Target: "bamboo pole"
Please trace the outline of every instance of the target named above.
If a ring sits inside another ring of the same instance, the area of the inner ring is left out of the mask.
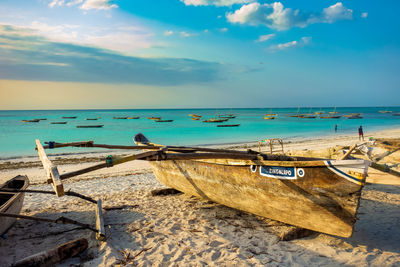
[[[60,217],[55,220],[51,219],[43,218],[36,217],[23,215],[19,214],[12,214],[8,213],[0,212],[0,217],[9,217],[23,219],[39,221],[45,222],[49,222],[59,224],[71,224],[78,225],[86,229],[92,230],[93,231],[97,233],[98,231],[90,226],[91,225],[81,223],[65,217]]]
[[[357,144],[354,144],[354,145],[350,147],[350,148],[343,156],[338,159],[340,160],[345,160],[352,152],[357,146]]]
[[[57,194],[53,191],[37,190],[22,190],[7,188],[0,188],[0,192],[4,192],[21,193],[35,193],[50,194],[55,195]],[[97,204],[97,201],[91,198],[75,192],[68,190],[70,191],[65,192],[64,191],[65,195],[77,197],[88,201],[92,203]]]

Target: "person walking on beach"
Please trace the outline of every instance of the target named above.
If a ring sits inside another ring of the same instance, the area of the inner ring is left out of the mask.
[[[358,130],[359,134],[359,139],[360,141],[362,137],[363,142],[364,140],[363,129],[361,125]]]
[[[337,131],[337,124],[336,123],[334,128],[335,130],[335,134]]]

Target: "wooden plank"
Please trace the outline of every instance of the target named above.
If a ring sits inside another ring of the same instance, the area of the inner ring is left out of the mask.
[[[99,199],[97,200],[96,213],[96,230],[98,231],[96,234],[96,239],[101,240],[99,241],[104,241],[106,238],[105,230],[104,226],[104,222],[102,210],[102,203],[101,199]]]
[[[50,249],[33,255],[18,261],[11,265],[17,267],[34,266],[52,266],[66,259],[73,257],[78,254],[84,251],[88,248],[88,242],[85,238],[80,238],[61,245],[55,248]]]
[[[37,138],[36,142],[36,146],[38,153],[40,159],[46,172],[46,174],[48,178],[48,183],[52,183],[52,184],[57,196],[60,197],[65,195],[63,185],[61,181],[57,166],[53,165],[51,161],[48,158],[43,147],[40,142]]]
[[[345,160],[352,152],[357,146],[357,144],[354,144],[354,145],[350,147],[350,148],[343,156],[338,159],[340,160]]]

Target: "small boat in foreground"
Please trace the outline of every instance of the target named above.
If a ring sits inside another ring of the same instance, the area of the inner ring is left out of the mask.
[[[64,116],[61,118],[66,119],[75,119],[78,117],[76,116]]]
[[[196,196],[237,209],[311,230],[343,237],[348,237],[352,235],[362,189],[366,179],[369,161],[357,159],[337,160],[288,156],[246,152],[232,151],[229,155],[221,153],[186,153],[172,152],[164,157],[168,160],[154,160],[149,162],[157,179],[165,185],[176,189],[187,194]],[[136,144],[162,148],[163,146],[151,143],[143,134],[138,134],[133,138]]]
[[[101,128],[105,125],[77,125],[76,128]]]
[[[217,127],[237,127],[241,125],[239,124],[220,124],[222,125],[217,125]]]
[[[67,122],[50,122],[50,124],[67,124]]]
[[[19,214],[22,208],[25,193],[19,192],[0,192],[0,212],[2,213]],[[13,178],[1,185],[0,184],[0,189],[11,190],[25,190],[29,185],[29,181],[27,177],[19,175]],[[16,218],[6,217],[0,217],[0,235],[4,234],[14,223],[16,220]]]

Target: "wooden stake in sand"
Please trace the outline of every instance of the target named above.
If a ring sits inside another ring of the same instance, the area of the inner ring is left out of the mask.
[[[102,200],[100,199],[98,199],[96,209],[96,228],[97,232],[96,235],[96,239],[101,240],[99,241],[104,241],[106,238],[104,225],[104,221],[102,211]]]
[[[38,266],[51,266],[60,262],[66,259],[73,257],[78,254],[84,251],[88,248],[88,242],[85,238],[80,238],[61,245],[55,248],[45,251],[38,253],[23,259],[16,262],[11,266],[15,267]]]

